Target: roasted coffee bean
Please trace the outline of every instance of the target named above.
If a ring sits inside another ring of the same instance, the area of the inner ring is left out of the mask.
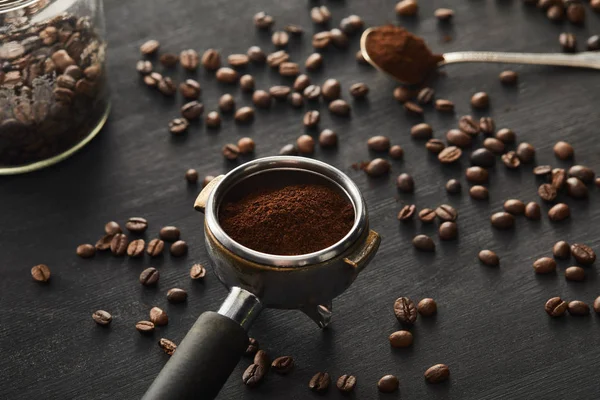
[[[570,33],[564,33],[564,32],[559,35],[559,43],[561,46],[563,51],[572,53],[577,51],[577,44],[576,37],[574,34]]]
[[[559,297],[553,297],[548,300],[545,304],[545,312],[552,317],[559,317],[563,315],[567,310],[568,304]]]
[[[474,185],[469,189],[469,193],[470,197],[476,200],[487,200],[489,197],[489,191],[486,187],[479,185]]]
[[[191,267],[190,272],[190,278],[194,280],[202,279],[205,277],[206,273],[206,269],[200,264],[195,264]]]
[[[455,194],[460,192],[461,190],[461,184],[458,180],[454,179],[449,179],[445,186],[447,192],[451,194]]]
[[[403,86],[399,86],[394,89],[393,93],[393,97],[399,102],[404,103],[410,100],[415,97],[416,94],[415,91]]]
[[[599,189],[600,187],[600,177],[597,177],[595,180],[595,184]]]
[[[336,47],[342,49],[343,49],[347,48],[349,44],[349,40],[346,34],[339,29],[335,28],[330,30],[331,40],[332,44]]]
[[[280,64],[289,60],[289,54],[283,50],[280,50],[275,52],[268,55],[266,59],[267,60],[267,64],[272,68],[278,68]]]
[[[394,311],[395,315],[399,322],[403,324],[410,325],[414,324],[417,318],[417,310],[414,303],[409,298],[405,297],[400,297],[395,301],[394,306]]]
[[[438,155],[438,159],[441,163],[446,164],[452,163],[456,161],[461,157],[462,153],[462,152],[459,147],[453,146],[449,146],[442,150]]]
[[[480,130],[478,122],[470,115],[460,117],[458,125],[460,130],[465,133],[471,136],[475,136],[478,135]]]
[[[571,197],[579,199],[586,198],[588,197],[588,189],[582,181],[575,177],[569,177],[566,182],[568,193]]]
[[[239,139],[237,144],[240,154],[248,154],[254,152],[255,148],[255,144],[254,140],[248,137],[243,137]]]
[[[331,18],[331,13],[327,7],[325,6],[321,6],[317,7],[313,7],[311,10],[310,15],[313,22],[317,24],[324,24],[328,22]]]
[[[548,211],[548,215],[550,220],[556,222],[561,221],[569,217],[570,215],[570,210],[567,204],[561,203],[555,205]]]
[[[148,244],[147,249],[147,253],[152,257],[157,257],[161,255],[162,255],[164,248],[164,241],[159,239],[152,239]]]
[[[562,160],[567,160],[573,157],[574,153],[573,147],[568,143],[564,141],[560,141],[555,144],[554,148],[554,152],[556,157]]]
[[[140,234],[146,231],[147,227],[148,227],[148,223],[146,219],[139,217],[133,217],[128,219],[125,225],[126,228],[131,232]]]
[[[176,93],[177,89],[177,87],[170,77],[164,77],[158,82],[157,87],[158,89],[163,95],[168,96],[172,96]],[[82,80],[78,81],[82,83]]]
[[[495,157],[493,153],[487,149],[483,148],[480,148],[471,153],[470,160],[473,165],[481,167],[492,167],[495,163]]]
[[[422,116],[424,112],[423,108],[418,105],[417,104],[410,101],[408,101],[404,103],[404,108],[408,113],[419,116]]]
[[[396,4],[395,9],[397,15],[402,16],[413,16],[417,14],[419,6],[416,0],[401,0]]]
[[[478,166],[474,166],[466,169],[465,174],[467,181],[474,183],[484,183],[488,181],[489,174],[487,170]]]
[[[215,77],[216,76],[218,82],[231,84],[237,82],[238,78],[238,73],[234,70],[228,67],[222,67],[217,70]]]
[[[203,114],[204,108],[203,104],[197,101],[192,101],[187,103],[182,106],[180,112],[183,118],[187,120],[195,120],[199,118]]]
[[[164,326],[168,324],[168,316],[166,312],[161,309],[157,307],[153,307],[150,311],[149,316],[150,321],[154,323],[157,326]]]
[[[421,89],[417,95],[417,102],[422,105],[430,104],[433,100],[434,98],[435,92],[432,88],[426,87],[422,89]]]
[[[77,247],[76,252],[77,255],[82,258],[89,258],[95,255],[96,250],[94,246],[90,244],[82,244]]]
[[[175,118],[169,122],[169,130],[171,134],[176,135],[180,135],[187,131],[187,130],[189,126],[189,122],[184,118]]]
[[[590,51],[596,51],[600,50],[600,36],[598,35],[593,35],[588,38],[586,43],[587,45],[587,50]],[[597,2],[600,4],[600,1]]]
[[[315,143],[313,138],[309,135],[304,134],[306,135],[302,135],[297,139],[296,143],[297,149],[300,153],[307,154],[312,154],[314,151]]]
[[[525,204],[521,201],[517,199],[510,199],[505,201],[504,206],[504,210],[509,213],[513,215],[520,215],[524,213],[525,211]]]
[[[432,138],[428,140],[425,146],[427,150],[434,154],[439,154],[445,147],[445,145],[441,140]]]
[[[258,385],[263,379],[266,374],[266,370],[261,366],[254,363],[247,367],[247,368],[244,372],[242,378],[243,383],[249,387],[254,387]]]
[[[147,286],[151,286],[157,284],[158,281],[160,276],[159,272],[156,268],[152,267],[149,267],[142,271],[139,277],[139,280],[142,285]]]
[[[590,311],[590,309],[588,305],[582,301],[574,300],[575,301],[570,301],[568,304],[568,311],[570,315],[575,316],[582,316],[589,315]]]
[[[271,369],[278,374],[285,375],[292,371],[294,367],[294,359],[290,356],[282,356],[273,360],[271,364]]]
[[[506,212],[498,212],[493,214],[490,219],[492,226],[498,229],[509,229],[513,227],[515,220],[514,216]]]
[[[151,72],[151,73],[145,76],[144,77],[144,82],[147,86],[152,87],[156,87],[158,84],[162,79],[162,75],[158,73],[154,72]]]
[[[337,145],[337,134],[333,131],[330,129],[325,129],[320,133],[319,138],[319,145],[326,148],[329,147],[333,147]]]
[[[114,236],[113,234],[107,234],[97,241],[95,245],[96,250],[100,251],[109,250],[110,248],[111,243]]]
[[[593,308],[596,313],[599,314],[600,314],[600,296],[596,298],[593,304]]]
[[[533,170],[534,175],[539,176],[545,176],[549,175],[552,171],[552,167],[549,165],[542,165],[535,167]]]
[[[271,27],[274,23],[274,21],[273,17],[269,15],[264,12],[259,12],[254,15],[253,20],[256,27],[260,29],[267,29]]]
[[[189,71],[194,71],[198,68],[200,60],[198,53],[192,49],[182,50],[179,56],[179,62],[183,68]]]
[[[170,340],[165,338],[161,338],[159,341],[159,346],[167,355],[172,356],[176,350],[177,346],[175,343]]]
[[[446,204],[443,204],[438,207],[437,207],[435,211],[438,218],[443,221],[454,221],[458,218],[458,213],[456,209],[451,206]]]
[[[254,357],[254,355],[258,352],[259,348],[259,344],[258,342],[255,338],[249,337],[248,340],[248,346],[245,351],[244,355],[246,356],[250,356]]]
[[[171,245],[170,250],[171,255],[175,257],[179,257],[184,255],[186,254],[188,250],[188,246],[186,242],[182,240],[178,240]]]
[[[439,236],[441,240],[453,240],[457,237],[458,233],[458,228],[456,223],[447,221],[442,223],[439,228]]]
[[[571,253],[576,260],[578,262],[584,265],[589,265],[594,263],[596,259],[596,255],[593,249],[586,245],[582,244],[576,244],[571,245]]]
[[[113,235],[117,233],[122,233],[121,227],[118,223],[114,221],[109,221],[111,222],[106,223],[104,229],[106,234],[109,235]]]
[[[501,158],[505,166],[510,169],[515,169],[519,167],[521,162],[515,151],[510,151],[504,154],[503,154]]]
[[[557,196],[557,192],[555,187],[550,184],[541,184],[538,189],[538,193],[539,197],[545,201],[553,201]]]
[[[235,113],[234,116],[235,121],[239,123],[247,123],[251,122],[254,118],[254,109],[250,107],[247,106],[239,108]]]
[[[150,321],[138,321],[135,326],[137,331],[143,334],[148,334],[153,332],[155,328],[155,324]]]
[[[454,112],[454,104],[452,101],[444,99],[438,99],[436,100],[435,101],[435,107],[437,111],[444,112]]]
[[[388,173],[391,167],[390,163],[386,159],[376,158],[368,163],[365,169],[365,171],[369,176],[374,177],[378,177],[384,175]]]
[[[339,81],[335,79],[327,79],[321,87],[321,93],[324,99],[329,101],[334,100],[339,98],[341,94],[341,85]]]
[[[564,6],[561,4],[554,4],[548,8],[546,14],[548,19],[555,22],[562,21],[564,17],[565,12],[564,10]]]
[[[425,370],[424,376],[427,382],[433,384],[440,383],[447,380],[449,378],[450,372],[448,366],[444,364],[437,364]]]
[[[389,341],[391,346],[395,348],[403,348],[410,347],[413,342],[413,336],[411,332],[406,330],[401,330],[392,333],[389,337]]]
[[[279,152],[280,155],[296,155],[299,153],[293,144],[287,144],[282,147]]]
[[[328,373],[319,372],[313,376],[309,382],[309,389],[315,392],[320,393],[324,393],[328,390],[330,382],[330,377]]]
[[[140,46],[140,52],[144,55],[149,55],[153,54],[157,52],[160,46],[160,43],[156,40],[148,40]]]
[[[414,205],[405,205],[400,211],[397,216],[397,219],[401,221],[406,221],[411,220],[416,210],[416,206]]]
[[[409,174],[403,173],[397,177],[396,184],[399,190],[403,192],[410,193],[414,192],[414,180]]]
[[[367,144],[367,145],[370,150],[377,151],[381,152],[388,151],[390,147],[390,140],[388,137],[379,135],[380,136],[374,136],[368,139]]]
[[[526,204],[524,215],[525,213],[525,217],[531,220],[539,220],[541,217],[541,211],[540,207],[537,203],[533,202],[530,202]]]
[[[571,250],[569,245],[567,242],[563,241],[558,241],[553,247],[553,254],[555,258],[564,259],[565,259],[569,258],[571,254]]]
[[[509,143],[513,143],[516,139],[516,135],[515,132],[510,129],[506,128],[502,128],[496,132],[496,139],[500,140],[501,141],[505,144]]]
[[[323,62],[323,58],[321,54],[317,53],[312,53],[312,54],[308,56],[305,62],[305,68],[310,71],[313,71],[318,69],[322,66]]]
[[[471,105],[473,108],[480,109],[484,109],[489,107],[489,97],[487,93],[483,92],[476,92],[471,98]]]
[[[420,220],[425,223],[430,223],[434,221],[437,216],[435,210],[433,209],[425,208],[420,211],[418,215]]]
[[[329,46],[329,45],[332,41],[332,36],[330,32],[328,31],[322,31],[324,32],[319,32],[313,35],[312,40],[312,46],[317,49],[323,49]]]
[[[207,127],[210,128],[219,128],[221,124],[221,118],[218,112],[214,111],[210,111],[206,116],[205,121]]]
[[[532,162],[535,156],[535,149],[531,144],[524,142],[519,144],[517,148],[516,153],[519,159],[522,163],[527,163]]]
[[[472,137],[468,134],[458,129],[450,129],[446,134],[446,139],[449,144],[455,146],[462,148],[466,147],[471,146],[472,142]]]
[[[235,100],[231,94],[226,93],[222,95],[219,99],[218,104],[220,110],[225,113],[230,112],[235,108]]]
[[[309,128],[313,128],[317,126],[320,120],[320,115],[319,111],[315,110],[311,110],[311,111],[306,112],[303,118],[303,122],[304,126]]]
[[[311,100],[316,100],[320,97],[321,93],[321,88],[317,85],[309,85],[304,89],[303,94],[306,99]]]
[[[479,128],[480,132],[487,136],[493,135],[495,131],[495,124],[494,120],[490,117],[481,117],[479,123]]]
[[[569,2],[567,6],[567,18],[570,22],[574,24],[579,25],[583,24],[585,20],[585,9],[582,4],[574,2]]]
[[[180,238],[180,231],[177,227],[173,226],[166,226],[162,228],[161,228],[159,232],[159,236],[162,240],[170,242],[174,242]]]
[[[293,85],[293,89],[298,92],[303,92],[310,84],[310,79],[307,75],[303,74],[301,74],[295,80]],[[320,89],[319,85],[314,87],[318,88],[319,94],[317,95],[320,95]],[[314,88],[313,91],[315,90]]]
[[[248,55],[250,61],[256,63],[260,63],[260,64],[264,63],[267,59],[267,57],[263,50],[260,47],[256,46],[251,46],[247,51],[247,57]]]
[[[208,175],[204,177],[202,187],[206,187],[215,177],[210,175]]]
[[[293,108],[299,108],[304,105],[304,101],[302,95],[298,93],[294,92],[289,97],[289,102]]]
[[[110,247],[112,254],[117,256],[121,256],[125,254],[128,246],[128,241],[127,237],[123,234],[115,234],[112,239],[111,242]]]
[[[349,91],[351,95],[352,96],[356,99],[361,99],[365,97],[368,93],[369,92],[369,88],[366,84],[362,83],[355,83],[350,87]]]
[[[554,168],[551,172],[551,184],[555,189],[560,190],[566,183],[567,178],[565,169],[560,168]]]
[[[439,8],[434,11],[434,15],[439,21],[443,21],[443,22],[451,20],[454,14],[454,10],[447,8]]]
[[[431,252],[435,251],[435,244],[429,236],[421,234],[416,236],[415,236],[412,241],[414,247],[419,250],[424,251]]]
[[[496,253],[490,250],[482,250],[478,253],[478,257],[481,262],[486,265],[491,266],[498,266],[500,262],[499,258]]]
[[[570,167],[568,171],[568,175],[579,179],[583,182],[587,183],[591,183],[594,181],[595,173],[591,168],[581,165],[575,165]]]
[[[47,265],[43,264],[40,264],[33,267],[32,267],[31,271],[31,275],[34,280],[38,282],[47,282],[50,278],[51,274],[50,270]]]
[[[261,366],[266,370],[268,370],[270,366],[271,361],[269,356],[267,352],[264,350],[258,350],[256,354],[254,356],[253,363]]]
[[[339,390],[344,393],[349,393],[353,391],[356,385],[356,377],[352,375],[343,375],[338,378],[336,385]]]
[[[503,142],[495,138],[486,138],[484,141],[483,146],[488,150],[495,154],[502,154],[504,151],[505,146]]]
[[[239,148],[234,144],[227,144],[222,147],[222,153],[225,158],[229,160],[233,160],[237,159],[240,153]]]
[[[397,391],[399,386],[399,381],[397,377],[393,375],[386,375],[379,379],[377,384],[378,390],[383,393],[391,393]],[[412,0],[403,0],[398,4],[402,3],[407,2]]]
[[[510,70],[506,70],[502,72],[501,72],[499,76],[500,81],[503,85],[512,86],[517,84],[518,82],[518,74],[515,72]]]
[[[172,303],[181,303],[186,301],[187,297],[187,293],[185,290],[178,288],[173,288],[167,291],[167,300]]]
[[[176,54],[170,53],[165,53],[160,56],[159,60],[162,65],[168,68],[171,68],[176,66],[179,60],[179,58]]]
[[[355,60],[360,64],[367,65],[368,63],[364,57],[361,50],[358,50],[355,54]]]
[[[130,242],[127,249],[127,255],[130,257],[135,257],[133,258],[141,257],[143,254],[145,246],[145,241],[142,239],[137,239]]]
[[[328,107],[329,110],[332,114],[340,116],[348,116],[350,113],[350,107],[348,103],[344,100],[340,99],[338,99],[331,102]]]
[[[249,56],[245,54],[232,54],[227,57],[228,62],[232,67],[237,68],[243,68],[247,66],[249,64],[250,60]]]
[[[187,99],[194,100],[199,98],[201,92],[201,88],[200,84],[196,81],[191,79],[187,79],[179,85],[179,89],[183,97]]]
[[[535,273],[540,274],[545,274],[555,272],[556,268],[556,262],[553,258],[547,257],[543,257],[538,259],[533,263],[533,266]]]
[[[424,123],[420,123],[418,124],[413,126],[410,131],[411,137],[422,140],[423,139],[428,139],[432,137],[433,132],[432,127],[428,124]]]
[[[361,17],[356,15],[350,15],[350,16],[343,18],[340,23],[340,29],[347,34],[352,34],[362,30],[364,25],[363,21]]]
[[[255,106],[259,108],[268,108],[270,107],[272,102],[271,99],[271,95],[267,92],[263,90],[256,90],[252,95],[252,100]]]
[[[299,67],[297,63],[289,62],[284,62],[279,65],[279,74],[282,76],[289,77],[293,77],[297,76],[300,72]]]
[[[110,324],[112,320],[112,315],[106,311],[102,310],[96,310],[92,315],[93,320],[99,325],[104,326],[106,326]]]
[[[301,35],[304,31],[301,25],[289,24],[284,27],[284,29],[285,31],[291,34],[296,35]]]
[[[572,267],[568,267],[565,271],[565,278],[570,281],[581,281],[585,280],[585,275],[586,277],[585,271],[584,269],[578,266],[570,266]]]

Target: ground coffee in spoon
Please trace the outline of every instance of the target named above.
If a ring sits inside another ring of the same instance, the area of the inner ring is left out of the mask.
[[[414,35],[403,28],[391,25],[387,25],[375,29],[367,36],[365,45],[369,57],[382,69],[391,74],[399,80],[410,85],[415,85],[424,81],[427,76],[437,68],[437,64],[445,59],[440,55],[433,54],[426,44],[423,39]]]
[[[219,209],[219,222],[224,231],[234,240],[247,247],[260,252],[277,255],[298,255],[310,253],[329,247],[343,238],[350,230],[354,221],[354,209],[348,198],[327,186],[315,184],[298,184],[280,188],[258,189],[234,200],[225,202]]]

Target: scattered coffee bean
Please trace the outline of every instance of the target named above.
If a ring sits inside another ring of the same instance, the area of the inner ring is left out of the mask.
[[[409,175],[405,173],[401,173],[397,178],[396,182],[397,186],[400,191],[408,193],[412,193],[414,190],[414,182],[413,178]]]
[[[404,108],[408,113],[419,116],[422,116],[424,112],[423,108],[418,105],[417,104],[410,101],[408,101],[404,103]]]
[[[472,137],[468,134],[458,129],[450,129],[446,134],[446,139],[449,144],[458,147],[463,148],[471,146],[472,142]]]
[[[159,346],[167,355],[172,356],[176,350],[177,346],[175,343],[170,340],[165,338],[161,338],[159,341]]]
[[[577,50],[577,43],[575,35],[571,33],[561,33],[559,36],[559,42],[564,52],[576,52]]]
[[[260,29],[268,29],[274,24],[274,20],[272,16],[269,15],[264,12],[259,12],[254,15],[253,20],[256,27]]]
[[[152,257],[157,257],[161,255],[162,255],[164,247],[164,241],[160,239],[152,239],[148,244],[147,249],[147,253]]]
[[[469,189],[469,193],[470,197],[476,200],[487,200],[489,197],[489,191],[486,187],[479,185],[474,185]]]
[[[212,49],[208,49],[202,54],[201,62],[204,68],[208,70],[217,70],[221,66],[221,62],[220,53],[216,50]]]
[[[515,169],[519,167],[521,162],[515,151],[510,151],[504,154],[503,154],[501,158],[505,166],[510,169]]]
[[[303,118],[303,123],[305,127],[309,128],[313,128],[317,126],[319,122],[320,118],[320,114],[319,111],[315,110],[311,110],[306,112]]]
[[[219,99],[218,104],[220,110],[224,113],[230,112],[234,109],[235,105],[235,101],[232,95],[227,93],[222,95]]]
[[[289,97],[289,103],[295,108],[299,108],[303,106],[304,105],[304,101],[302,95],[298,93],[294,92]]]
[[[349,393],[353,391],[356,385],[356,377],[352,375],[343,375],[338,378],[336,385],[339,390],[344,393]]]
[[[312,53],[312,54],[308,56],[305,62],[305,68],[310,71],[313,71],[318,69],[322,66],[323,62],[323,58],[321,54],[317,53]]]
[[[190,184],[196,184],[198,180],[198,172],[194,169],[189,169],[186,171],[185,178]]]
[[[490,250],[481,250],[478,255],[479,260],[484,264],[490,266],[498,266],[500,262],[499,258],[496,253]]]
[[[570,266],[572,267],[568,267],[565,271],[565,277],[567,280],[574,281],[581,281],[585,280],[585,275],[586,277],[585,271],[584,269],[578,266]]]
[[[414,205],[405,205],[400,211],[397,216],[397,219],[401,221],[406,221],[411,220],[416,210],[416,206]]]
[[[460,193],[461,189],[461,184],[458,180],[454,179],[449,179],[445,186],[447,192],[451,194],[455,194]]]
[[[187,120],[195,120],[199,118],[203,113],[204,109],[204,105],[197,101],[192,101],[187,103],[182,106],[180,112],[183,118]]]
[[[357,32],[363,29],[364,24],[362,18],[356,15],[350,15],[350,16],[343,18],[340,23],[340,29],[347,34],[352,34]]]
[[[262,366],[265,370],[265,371],[269,369],[271,362],[270,358],[268,354],[265,350],[258,350],[254,357],[253,362],[258,365]]]
[[[439,8],[434,11],[434,15],[439,21],[446,22],[452,19],[454,12],[452,9],[446,8]]]
[[[517,84],[518,82],[518,74],[515,72],[510,70],[506,70],[506,71],[501,72],[499,76],[500,81],[503,85],[512,86]]]
[[[307,75],[303,74],[302,74],[298,76],[294,82],[293,87],[294,90],[298,92],[303,92],[310,84],[310,79]],[[320,94],[320,87],[316,86],[317,87],[319,91],[319,96]]]
[[[384,136],[374,136],[370,138],[369,138],[367,142],[367,145],[370,150],[377,151],[381,152],[388,151],[390,147],[390,140],[388,137]]]
[[[349,40],[346,34],[339,29],[335,28],[330,30],[331,40],[332,44],[336,47],[342,49],[343,49],[347,48],[349,44]]]
[[[160,92],[164,95],[167,96],[171,96],[175,94],[177,90],[177,87],[170,77],[163,77],[158,83],[157,87]]]
[[[224,83],[232,84],[238,81],[238,73],[234,70],[228,67],[222,67],[217,70],[215,77],[216,76],[217,81]]]
[[[284,62],[279,65],[279,73],[281,76],[288,77],[293,77],[297,76],[300,72],[298,63],[289,62]]]
[[[557,22],[562,21],[565,13],[563,5],[558,3],[558,4],[551,5],[547,10],[546,14],[548,19],[552,21]]]
[[[317,49],[323,49],[327,47],[328,47],[332,40],[332,36],[330,32],[328,31],[322,31],[324,32],[319,32],[313,35],[312,40],[312,46]]]
[[[184,118],[175,118],[169,122],[169,130],[171,134],[175,135],[179,135],[183,133],[187,130],[189,126],[189,122]]]
[[[271,95],[267,92],[263,90],[256,90],[252,95],[252,100],[255,106],[259,108],[268,108],[270,107],[272,102],[271,99]]]
[[[295,364],[293,358],[290,356],[282,356],[273,360],[271,364],[271,369],[275,372],[282,375],[286,375],[293,370]]]
[[[148,223],[146,219],[139,217],[133,217],[128,219],[125,225],[126,228],[131,232],[135,233],[140,234],[145,232],[148,226]]]
[[[152,322],[157,326],[164,326],[168,324],[168,316],[166,312],[161,309],[157,307],[153,307],[150,311],[149,316],[150,321]]]
[[[477,183],[479,184],[488,182],[489,173],[486,169],[478,166],[474,166],[466,169],[465,175],[468,182]]]
[[[255,85],[255,81],[253,76],[248,74],[244,74],[246,75],[241,76],[239,81],[241,90],[246,92],[250,92],[254,90]]]
[[[90,244],[82,244],[77,247],[76,252],[77,255],[82,258],[89,258],[95,255],[96,250],[94,246]]]
[[[433,100],[434,98],[435,92],[432,88],[426,87],[422,89],[421,89],[417,95],[417,102],[422,105],[430,104]]]
[[[432,137],[433,131],[432,127],[428,124],[426,123],[420,123],[411,127],[410,136],[416,139],[428,139]]]
[[[527,163],[532,162],[535,156],[535,149],[531,144],[524,142],[519,144],[517,148],[516,153],[519,159],[522,163]]]
[[[176,54],[170,53],[165,53],[160,56],[159,60],[162,65],[168,68],[171,68],[176,66],[179,60],[179,58]]]
[[[543,257],[536,260],[533,264],[534,271],[538,274],[545,274],[555,272],[557,266],[556,262],[553,258],[547,257]]]
[[[559,297],[553,297],[548,300],[545,304],[545,312],[552,317],[559,317],[563,315],[566,311],[569,305]]]
[[[339,98],[341,94],[341,85],[339,81],[335,79],[327,79],[321,87],[321,92],[324,99],[329,101],[334,100]]]
[[[400,297],[395,301],[394,306],[394,312],[396,317],[400,323],[407,325],[413,325],[418,317],[417,310],[414,303],[409,298],[405,297]]]
[[[586,185],[579,179],[575,177],[571,177],[566,180],[568,194],[572,197],[577,199],[588,198],[588,189]]]
[[[235,68],[243,68],[245,67],[249,64],[250,60],[249,56],[246,54],[232,54],[227,57],[227,58],[230,65]]]
[[[596,51],[600,50],[600,36],[598,35],[593,35],[588,38],[586,43],[587,45],[587,50],[590,51]]]
[[[413,342],[413,336],[411,332],[406,330],[401,330],[392,333],[389,337],[389,341],[392,347],[397,348],[405,348],[411,346]]]
[[[362,83],[355,83],[350,87],[349,91],[351,95],[352,96],[356,99],[360,99],[365,98],[369,91],[369,87],[366,84]]]
[[[47,282],[50,278],[51,274],[50,270],[47,265],[43,264],[40,264],[33,267],[32,266],[31,273],[32,277],[35,281],[40,282]]]
[[[435,100],[435,108],[437,111],[444,112],[454,112],[455,107],[453,102],[449,100],[443,99],[439,99]]]
[[[247,106],[239,108],[235,113],[234,116],[235,121],[239,123],[247,123],[251,122],[254,118],[254,109],[250,107]]]
[[[112,315],[106,311],[102,310],[96,310],[92,315],[93,320],[99,325],[104,326],[106,326],[110,324],[112,320]]]
[[[539,205],[535,202],[530,202],[526,204],[524,215],[525,213],[525,217],[531,220],[539,220],[541,217],[541,209]]]
[[[183,97],[187,99],[194,100],[199,98],[201,92],[201,88],[200,84],[196,81],[191,79],[187,79],[179,85],[179,89]]]
[[[418,215],[420,220],[425,223],[430,223],[434,221],[437,216],[435,210],[433,209],[425,208],[420,211]]]
[[[582,4],[574,2],[569,2],[567,6],[567,19],[572,23],[578,25],[582,25],[585,20],[585,9]]]
[[[595,173],[591,168],[581,165],[575,165],[570,167],[568,171],[568,175],[579,179],[583,182],[587,183],[591,183],[594,181]]]
[[[109,235],[113,235],[117,233],[122,233],[121,227],[118,223],[114,221],[109,221],[111,222],[106,223],[104,229],[106,234]]]
[[[452,163],[456,161],[461,157],[462,153],[461,149],[455,146],[449,146],[442,150],[438,155],[438,159],[441,163],[446,164]]]
[[[257,340],[255,338],[249,337],[248,340],[248,346],[245,351],[245,355],[254,357],[254,355],[258,352],[259,348],[259,344]]]
[[[393,159],[402,159],[404,154],[404,152],[403,148],[399,145],[394,145],[390,147],[389,152],[389,156]]]
[[[417,308],[419,314],[425,317],[428,317],[433,315],[437,313],[437,305],[434,299],[428,298],[424,298],[418,303]]]
[[[485,167],[487,168],[492,167],[495,163],[495,157],[492,152],[485,148],[480,148],[471,153],[470,160],[473,165],[481,167]]]
[[[542,165],[535,167],[533,170],[534,175],[539,176],[548,176],[552,171],[552,167],[549,165]]]
[[[567,160],[573,157],[574,153],[573,147],[568,143],[564,141],[560,141],[555,144],[554,149],[555,156],[561,160]]]
[[[484,141],[483,146],[488,150],[495,154],[502,154],[504,151],[505,146],[503,142],[495,138],[486,138]]]
[[[493,135],[495,131],[495,124],[494,120],[490,117],[481,117],[479,123],[479,128],[480,132],[487,136]]]
[[[571,250],[569,245],[567,242],[563,241],[558,241],[553,247],[553,254],[555,258],[564,259],[565,259],[569,258],[571,254]]]
[[[127,255],[134,258],[141,257],[143,254],[145,246],[145,241],[142,239],[137,239],[130,242],[127,249]]]
[[[567,204],[561,203],[555,205],[548,211],[548,215],[550,220],[556,222],[561,221],[569,217],[570,215],[570,210]]]
[[[190,278],[194,280],[202,279],[205,277],[206,273],[206,269],[200,264],[195,264],[191,267],[190,272]]]
[[[513,215],[520,215],[524,213],[525,211],[525,204],[521,201],[517,199],[510,199],[505,201],[504,206],[504,210],[509,213]]]
[[[112,240],[114,237],[114,235],[107,234],[97,241],[95,245],[96,250],[101,251],[109,250]]]
[[[147,286],[151,286],[157,284],[157,283],[159,279],[160,275],[159,271],[155,268],[153,267],[149,267],[142,271],[139,277],[139,280],[142,285]]]
[[[494,214],[490,217],[491,225],[498,229],[509,229],[513,227],[515,221],[514,216],[508,213],[504,212],[498,212]]]
[[[393,97],[399,102],[404,103],[410,100],[415,97],[416,94],[415,91],[408,88],[404,86],[399,86],[394,89],[393,93]]]
[[[596,255],[593,249],[586,245],[576,243],[571,246],[571,253],[576,260],[578,262],[584,265],[589,265],[594,263],[596,259]]]
[[[128,237],[123,234],[115,234],[112,239],[111,241],[110,248],[113,255],[117,256],[121,256],[125,254],[127,250],[128,244]]]
[[[445,145],[441,140],[433,138],[429,139],[425,145],[426,149],[430,151],[430,152],[434,154],[439,154],[445,147]]]
[[[156,40],[148,40],[140,46],[140,52],[144,55],[149,55],[153,54],[157,52],[160,46],[160,43]]]
[[[313,22],[317,24],[324,24],[328,22],[331,18],[331,13],[327,7],[325,6],[321,6],[317,7],[313,7],[310,12],[310,15]]]
[[[281,63],[288,61],[290,57],[288,53],[284,50],[280,50],[275,52],[268,55],[266,59],[268,65],[272,68],[278,68]]]
[[[575,301],[570,301],[568,304],[568,311],[570,315],[575,316],[582,316],[589,315],[590,311],[590,309],[588,305],[582,301],[574,300]]]
[[[198,53],[192,49],[183,50],[180,54],[179,59],[180,64],[183,68],[189,71],[194,71],[198,68],[200,60]]]
[[[600,314],[600,296],[596,298],[593,304],[593,308],[596,313],[599,314]]]
[[[318,100],[321,94],[321,88],[317,85],[309,85],[303,90],[303,94],[306,99],[309,100]]]
[[[178,288],[173,288],[167,291],[167,300],[172,303],[181,303],[186,301],[187,297],[187,293],[185,290]]]
[[[538,193],[539,197],[545,201],[553,201],[557,196],[557,192],[555,187],[550,184],[545,183],[545,184],[540,185],[538,189]]]
[[[435,211],[438,218],[443,221],[450,221],[452,222],[456,220],[458,216],[458,213],[456,209],[451,206],[446,204],[443,204],[438,207],[437,207]]]
[[[188,250],[188,246],[186,242],[182,240],[178,240],[171,245],[170,250],[171,255],[175,257],[179,257],[184,255],[186,254]]]
[[[320,133],[319,138],[319,144],[320,146],[325,148],[329,147],[333,147],[337,145],[337,135],[335,132],[330,129],[325,129]]]
[[[386,375],[379,379],[377,384],[378,390],[383,393],[390,393],[394,392],[398,389],[399,385],[399,381],[397,377],[393,375]],[[403,0],[398,4],[406,2],[411,0]]]
[[[179,239],[180,235],[180,231],[177,227],[173,226],[166,226],[162,228],[161,228],[159,232],[159,235],[160,239],[165,240],[163,241],[173,242]]]
[[[600,177],[597,177],[595,180],[595,184],[599,189],[600,187]]]
[[[143,321],[145,320],[137,322],[135,326],[137,331],[143,334],[148,334],[153,332],[155,328],[155,324],[150,321]]]
[[[237,144],[240,154],[248,154],[254,152],[255,148],[255,144],[254,140],[248,137],[243,137],[238,140],[238,144]]]
[[[449,378],[450,372],[448,366],[444,364],[437,364],[425,370],[424,376],[427,382],[433,384],[440,383],[447,380]]]
[[[296,155],[299,153],[293,144],[287,144],[282,147],[279,152],[280,155]]]
[[[315,392],[320,393],[324,393],[328,390],[330,382],[330,377],[328,373],[319,372],[313,376],[309,382],[309,389]]]
[[[151,73],[153,69],[152,63],[149,61],[139,60],[136,65],[136,69],[139,73],[143,75],[147,75]],[[67,75],[62,75],[65,76]]]
[[[510,129],[506,128],[502,128],[496,132],[496,139],[500,140],[501,141],[505,144],[509,143],[513,143],[516,139],[516,135],[515,132]]]
[[[284,27],[284,29],[285,31],[291,34],[296,35],[301,35],[304,31],[301,25],[289,24]]]
[[[489,97],[487,93],[483,92],[476,92],[471,98],[471,104],[473,108],[482,109],[488,108],[489,106]]]
[[[348,103],[344,100],[340,99],[338,99],[331,102],[328,107],[329,110],[332,114],[340,116],[348,116],[350,113],[350,107]]]
[[[244,372],[242,378],[243,383],[249,387],[254,387],[261,383],[266,373],[265,369],[261,366],[254,363],[247,367],[247,368]]]
[[[296,144],[298,152],[302,153],[303,154],[310,154],[314,153],[314,149],[315,145],[314,139],[309,135],[304,134],[306,135],[302,135],[297,139]]]
[[[419,250],[424,251],[431,252],[435,251],[435,244],[429,236],[421,234],[414,237],[412,242],[414,247]]]

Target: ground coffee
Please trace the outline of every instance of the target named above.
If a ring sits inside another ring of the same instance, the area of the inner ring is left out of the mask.
[[[428,75],[436,69],[438,63],[442,61],[444,56],[433,54],[422,39],[412,34],[403,28],[391,25],[387,25],[376,29],[367,36],[366,45],[367,52],[372,60],[382,69],[391,74],[404,83],[413,85],[423,82]]]
[[[330,246],[342,239],[352,227],[354,219],[354,210],[349,200],[339,193],[324,185],[308,184],[297,184],[275,189],[260,189],[233,201],[225,202],[219,209],[219,221],[225,232],[236,241],[249,248],[265,253],[279,255],[299,255],[314,252]]]

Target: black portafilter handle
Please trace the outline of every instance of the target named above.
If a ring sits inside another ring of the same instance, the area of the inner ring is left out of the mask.
[[[234,288],[219,312],[205,312],[199,317],[169,360],[143,396],[142,400],[211,400],[216,397],[244,353],[248,344],[248,337],[245,329],[248,325],[260,311],[260,303],[255,299],[255,308],[243,322],[237,321],[235,311],[232,316],[223,315],[222,311],[237,290],[254,297],[254,296],[239,288]]]

